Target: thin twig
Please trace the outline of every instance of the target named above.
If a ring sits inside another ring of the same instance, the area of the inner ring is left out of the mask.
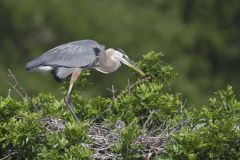
[[[114,148],[112,147],[121,142],[122,138],[122,134],[121,133],[116,126],[112,128],[113,127],[107,127],[102,123],[97,124],[93,123],[89,125],[89,128],[87,134],[87,135],[92,141],[92,143],[86,144],[80,144],[91,149],[93,152],[92,158],[95,159],[115,159],[119,157],[121,159],[122,155],[114,153]],[[170,141],[171,136],[176,130],[175,128],[179,126],[179,123],[178,125],[171,127],[167,126],[163,129],[161,133],[154,132],[156,133],[152,134],[152,130],[153,128],[149,131],[145,132],[134,140],[133,140],[131,144],[140,144],[144,147],[143,148],[138,150],[139,155],[144,159],[151,159],[165,152],[164,145]],[[54,126],[56,126],[59,122],[60,124],[59,125],[63,126],[67,125],[61,121],[54,119],[50,118],[50,122],[48,118],[46,121],[50,123],[50,126],[54,121]],[[42,124],[44,128],[46,128],[48,133],[49,132],[56,131],[55,127],[48,126],[45,121],[44,119]],[[58,130],[57,131],[57,132],[61,132],[64,130],[62,129]],[[154,111],[153,110],[150,114],[150,115],[154,113]],[[9,158],[5,158],[4,160],[5,160]]]
[[[153,152],[149,152],[147,158],[147,160],[150,160],[152,156]]]
[[[112,95],[113,93],[112,98],[114,102],[115,100],[115,96],[116,90],[114,89],[114,85],[112,85]]]
[[[116,97],[115,93],[116,95],[116,91],[113,84],[111,88],[112,89],[107,88],[112,94],[112,100],[115,101]]]
[[[92,123],[106,112],[110,109],[111,109],[112,105],[113,104],[109,104],[107,109],[105,110],[97,116],[92,120],[91,119],[90,125]]]
[[[13,83],[9,82],[9,84],[19,95],[22,99],[28,98],[28,96],[26,92],[20,84],[18,80],[17,80],[15,75],[14,75],[10,69],[8,69],[9,75],[8,75],[13,81]]]
[[[128,94],[130,97],[130,82],[129,78],[127,79],[128,85],[127,86],[128,90]]]
[[[183,124],[184,120],[183,113],[184,107],[186,103],[187,100],[186,99],[183,103],[181,102],[180,110],[181,118],[181,123],[180,124],[181,128],[183,128]]]
[[[15,75],[14,75],[10,69],[8,69],[9,74],[9,78],[10,76],[14,81],[16,85],[17,88],[18,86],[20,90],[24,95],[25,93],[25,97],[27,94],[23,88],[20,84],[18,80],[17,80]]]
[[[146,121],[143,125],[143,129],[146,129],[146,126],[152,116],[154,112],[154,111],[155,110],[151,111]]]
[[[11,98],[11,89],[8,90],[8,94],[7,98]]]
[[[142,83],[151,79],[151,77],[147,77],[143,79],[141,79],[137,81],[128,88],[131,89],[137,85]]]
[[[9,159],[9,158],[17,153],[18,152],[14,151],[10,153],[4,157],[0,159],[1,160]]]
[[[139,84],[140,84],[151,79],[151,77],[147,77],[143,79],[141,79],[139,80],[132,84],[133,85],[127,86],[127,89],[126,89],[121,93],[124,94],[128,92],[133,88]]]
[[[24,98],[24,97],[21,92],[17,89],[16,85],[13,85],[10,81],[9,84],[17,93],[23,100]]]

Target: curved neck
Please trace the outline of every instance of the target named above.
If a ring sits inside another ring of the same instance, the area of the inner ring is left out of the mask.
[[[118,61],[118,60],[114,58],[113,50],[111,49],[106,50],[99,58],[99,66],[96,67],[96,69],[104,73],[110,73],[116,71],[121,65],[120,61]]]

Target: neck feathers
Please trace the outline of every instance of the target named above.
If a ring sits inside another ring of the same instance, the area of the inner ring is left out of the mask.
[[[116,71],[121,65],[120,61],[117,58],[113,49],[109,48],[111,49],[107,49],[105,53],[103,54],[102,55],[99,59],[99,64],[96,68],[96,70],[97,70],[104,73],[110,73]]]

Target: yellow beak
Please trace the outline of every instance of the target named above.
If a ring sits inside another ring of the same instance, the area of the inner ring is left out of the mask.
[[[129,59],[124,59],[123,63],[132,68],[137,72],[143,77],[145,76],[145,74],[134,62]]]

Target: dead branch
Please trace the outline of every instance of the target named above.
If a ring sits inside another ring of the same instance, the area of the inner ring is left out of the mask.
[[[120,131],[119,133],[118,122],[110,128],[106,126],[102,123],[97,124],[95,123],[91,123],[88,130],[87,135],[93,141],[89,144],[80,144],[93,150],[92,159],[104,160],[109,159],[109,160],[114,159],[121,159],[121,155],[115,152],[113,148],[117,144],[121,142],[122,136]],[[132,144],[139,144],[144,147],[138,151],[139,155],[144,159],[151,159],[155,157],[164,153],[165,152],[164,145],[169,142],[170,138],[173,133],[177,131],[177,129],[180,124],[175,125],[177,126],[163,128],[160,126],[156,129],[156,128],[149,131],[145,132],[133,141]],[[64,128],[65,128],[66,122],[60,119],[54,118],[46,118],[40,120],[44,128],[49,132],[63,132]],[[149,116],[150,117],[155,112],[151,112]],[[160,131],[161,132],[156,132],[156,130]]]
[[[128,93],[129,95],[130,91],[131,90],[136,86],[151,79],[151,77],[147,77],[142,79],[136,81],[136,82],[131,85],[128,85],[126,89],[121,93],[124,94]]]
[[[105,110],[94,118],[90,123],[91,124],[92,123],[100,117],[105,113],[112,108],[112,104],[109,104],[106,110]]]
[[[116,94],[115,96],[117,89],[116,91],[113,84],[111,88],[112,89],[107,88],[112,94],[112,99],[114,102],[116,98]]]
[[[11,89],[8,90],[8,94],[7,98],[11,98]]]
[[[24,99],[28,98],[28,96],[26,92],[20,84],[18,80],[17,80],[15,75],[14,75],[10,69],[8,69],[9,75],[8,75],[13,81],[14,82],[9,82],[9,84],[16,92],[22,99]]]
[[[156,111],[152,110],[149,115],[146,121],[143,125],[143,129],[146,129],[146,127],[153,114],[153,113]]]
[[[127,79],[128,85],[127,84],[128,92],[129,97],[130,95],[130,86],[131,86],[129,78]]]
[[[50,118],[44,118],[39,120],[40,122],[47,131],[53,133],[58,133],[63,131],[65,127],[66,121],[63,120],[58,118],[52,118],[48,117]]]
[[[4,157],[0,159],[0,160],[11,159],[13,159],[11,157],[16,154],[18,153],[15,151],[14,151],[10,153]]]

